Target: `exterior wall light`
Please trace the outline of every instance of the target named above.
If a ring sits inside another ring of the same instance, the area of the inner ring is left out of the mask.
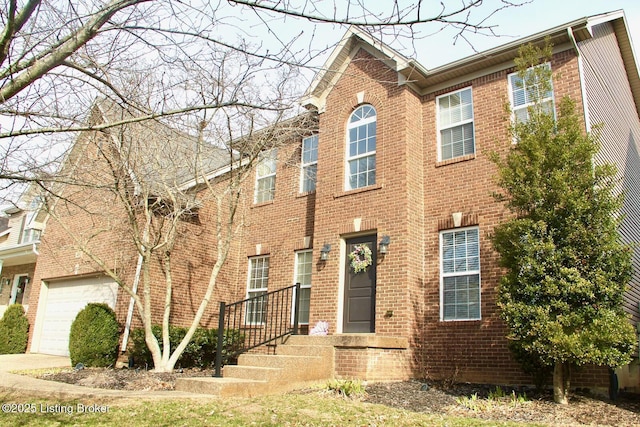
[[[323,261],[327,261],[328,259],[329,253],[331,250],[331,245],[326,243],[325,243],[320,251],[320,260]]]
[[[379,253],[383,255],[387,254],[388,252],[388,246],[390,243],[390,237],[386,235],[384,236],[383,236],[379,243]]]

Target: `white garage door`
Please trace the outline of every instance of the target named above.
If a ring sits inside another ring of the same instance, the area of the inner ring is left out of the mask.
[[[115,308],[118,286],[111,279],[104,277],[95,277],[91,278],[71,280],[60,282],[49,283],[44,310],[44,317],[42,325],[42,331],[38,353],[66,356],[70,355],[68,348],[70,327],[78,312],[91,302],[107,303],[111,308]]]

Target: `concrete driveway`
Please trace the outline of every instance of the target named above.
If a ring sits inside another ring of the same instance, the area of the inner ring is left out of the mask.
[[[176,391],[132,391],[99,389],[33,378],[29,376],[16,374],[11,372],[23,370],[67,367],[71,367],[71,360],[67,357],[39,354],[18,354],[16,355],[0,355],[0,392],[10,395],[24,395],[47,398],[83,398],[83,400],[94,398],[107,399],[129,398],[144,399],[158,399],[203,398],[210,399],[214,396]]]
[[[5,372],[29,369],[55,368],[58,367],[71,367],[71,362],[69,357],[38,354],[11,354],[9,355],[0,355],[0,372]]]

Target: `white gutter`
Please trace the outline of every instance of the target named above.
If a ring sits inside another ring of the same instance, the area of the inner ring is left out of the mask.
[[[15,245],[3,248],[0,248],[0,259],[5,259],[13,257],[33,254],[38,255],[36,247],[39,241],[35,242],[32,242]]]
[[[577,43],[574,36],[572,27],[568,27],[567,32],[576,53],[578,61],[578,66],[580,85],[583,107],[583,111],[586,131],[587,133],[591,132],[591,127],[588,104],[588,100],[586,91],[584,73],[584,67],[582,57],[579,50]]]

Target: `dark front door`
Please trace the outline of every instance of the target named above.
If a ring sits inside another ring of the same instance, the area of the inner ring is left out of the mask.
[[[370,235],[346,240],[346,255],[344,308],[343,329],[344,333],[367,333],[375,331],[376,256],[377,249],[376,244],[376,235]]]

